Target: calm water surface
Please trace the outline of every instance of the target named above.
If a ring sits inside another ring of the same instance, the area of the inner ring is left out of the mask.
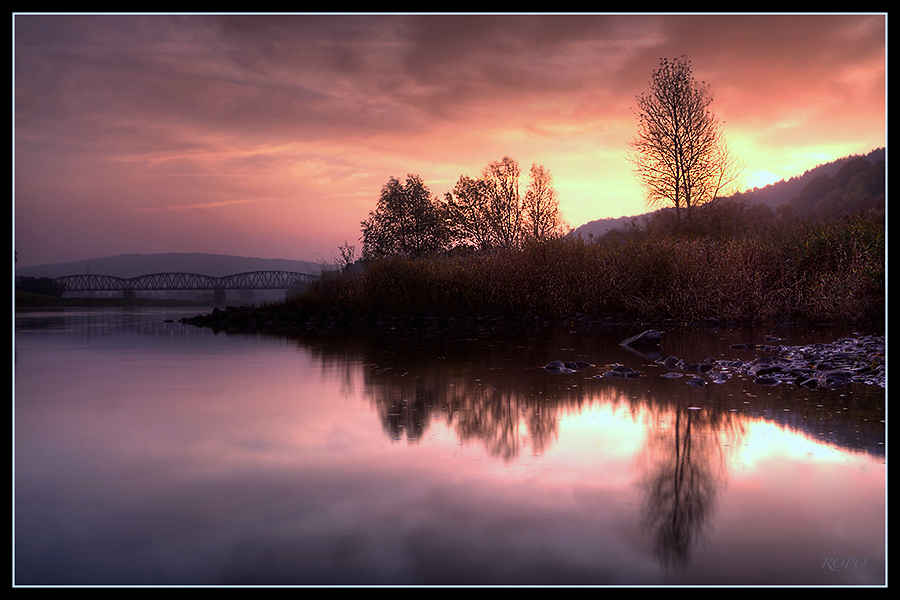
[[[706,585],[885,585],[885,390],[863,386],[826,390],[758,386],[740,377],[699,389],[665,377],[657,364],[618,346],[634,329],[506,335],[382,335],[297,338],[219,334],[167,321],[204,310],[107,309],[18,313],[15,328],[15,581],[19,585],[318,585]],[[661,352],[697,362],[707,358],[753,358],[753,353],[730,350],[729,345],[779,334],[785,344],[829,342],[855,332],[843,330],[720,330],[665,331]],[[598,368],[562,375],[540,368],[551,359],[584,359]],[[594,379],[606,364],[622,363],[643,373],[637,380]]]

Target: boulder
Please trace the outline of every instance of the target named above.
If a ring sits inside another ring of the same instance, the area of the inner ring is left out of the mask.
[[[620,345],[627,348],[632,348],[640,351],[658,348],[661,338],[661,333],[657,330],[650,329],[652,330],[647,330],[623,341]]]
[[[556,360],[548,363],[544,366],[544,369],[551,372],[562,373],[571,373],[575,371],[567,367],[563,361]]]

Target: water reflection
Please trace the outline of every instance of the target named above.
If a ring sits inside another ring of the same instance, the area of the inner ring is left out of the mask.
[[[450,426],[464,443],[479,441],[493,456],[509,462],[519,456],[525,440],[530,440],[532,454],[542,454],[556,437],[561,413],[578,413],[583,406],[598,402],[615,406],[625,404],[630,411],[647,410],[658,416],[653,422],[692,422],[694,440],[709,431],[740,431],[743,418],[763,418],[817,439],[880,456],[884,454],[884,390],[860,385],[845,388],[809,390],[783,385],[777,390],[754,384],[740,376],[698,389],[685,384],[687,379],[666,379],[666,370],[654,362],[658,352],[649,357],[621,348],[615,342],[622,334],[614,330],[605,336],[556,332],[545,338],[486,336],[482,337],[402,336],[304,338],[298,343],[312,352],[329,370],[344,370],[347,382],[353,379],[350,372],[361,367],[364,384],[363,395],[380,414],[386,434],[392,439],[414,443],[423,438],[433,420]],[[596,368],[569,374],[549,373],[540,367],[555,356],[592,362]],[[628,362],[643,374],[638,380],[598,378],[608,365]],[[724,356],[731,340],[727,338],[716,345],[691,343],[701,355]],[[699,410],[679,415],[691,407]]]
[[[683,566],[689,562],[692,545],[709,526],[716,507],[717,494],[724,488],[727,477],[725,453],[742,433],[742,424],[727,414],[705,411],[697,407],[680,404],[673,408],[657,406],[652,409],[656,423],[648,428],[646,441],[640,456],[642,464],[643,525],[654,531],[654,551],[661,564],[667,568]]]
[[[186,327],[176,321],[184,315],[186,309],[145,307],[138,306],[115,309],[96,307],[19,310],[15,316],[15,331],[33,333],[40,332],[82,338],[93,336],[120,336],[131,333],[152,336],[182,337],[189,336],[212,335],[211,331],[193,327]],[[191,308],[190,312],[209,312],[199,308]]]
[[[534,457],[550,452],[560,437],[560,422],[600,405],[632,415],[632,423],[644,424],[634,459],[641,505],[640,526],[652,540],[653,554],[665,571],[682,571],[690,564],[694,548],[703,542],[713,525],[722,495],[726,493],[731,465],[740,464],[751,423],[766,422],[809,439],[812,444],[826,443],[881,459],[884,455],[884,395],[882,389],[857,386],[835,390],[806,390],[785,386],[768,389],[738,377],[698,389],[662,376],[665,371],[653,362],[659,353],[646,356],[617,347],[615,332],[606,339],[562,334],[550,342],[524,339],[397,337],[353,341],[363,366],[364,395],[377,411],[389,438],[417,445],[436,422],[455,432],[461,444],[479,443],[491,457],[510,463],[520,460],[524,451]],[[540,366],[558,355],[595,362],[597,369],[564,375],[549,373]],[[607,365],[627,361],[643,373],[639,381],[594,378]],[[705,355],[724,356],[733,340],[725,339],[715,344],[690,344]],[[329,363],[331,344],[308,342]]]
[[[405,334],[284,337],[216,334],[157,318],[155,326],[119,312],[106,318],[95,314],[49,315],[16,325],[23,356],[16,367],[17,573],[26,583],[483,584],[814,584],[883,582],[884,390],[853,387],[834,390],[763,389],[737,377],[699,389],[661,376],[665,369],[617,344],[633,332],[537,332],[514,334]],[[729,345],[755,335],[744,332],[670,332],[662,352],[696,360],[728,353]],[[838,552],[867,556],[866,570],[823,573],[822,559]],[[597,367],[572,373],[550,373],[541,367],[553,359],[586,360]],[[642,372],[637,380],[594,378],[616,362]]]

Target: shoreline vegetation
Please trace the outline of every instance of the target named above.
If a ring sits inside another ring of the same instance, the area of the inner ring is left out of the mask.
[[[727,236],[676,235],[644,232],[592,240],[566,237],[536,241],[515,249],[481,252],[457,250],[420,258],[394,256],[348,264],[326,273],[302,293],[281,302],[256,307],[233,307],[181,321],[215,330],[277,332],[349,329],[356,330],[522,327],[558,324],[585,327],[632,323],[717,324],[732,326],[826,324],[883,326],[885,319],[885,224],[883,211],[871,211],[822,221],[797,221]]]

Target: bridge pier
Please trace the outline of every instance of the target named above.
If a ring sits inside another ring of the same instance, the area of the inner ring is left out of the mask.
[[[225,297],[225,290],[221,289],[217,289],[213,291],[213,302],[216,307],[225,305],[226,298]]]
[[[134,299],[136,296],[134,290],[125,289],[124,291],[123,289],[122,295],[123,299]]]

